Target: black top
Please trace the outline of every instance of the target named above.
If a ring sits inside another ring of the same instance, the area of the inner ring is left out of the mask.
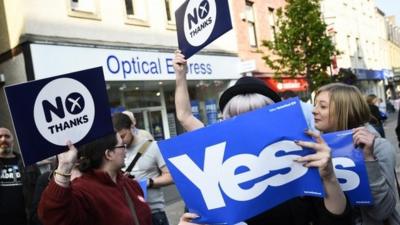
[[[320,225],[342,225],[353,224],[352,220],[352,216],[351,207],[348,201],[345,212],[341,215],[335,215],[331,213],[325,208],[324,203],[322,198],[312,197],[299,197],[288,201],[261,214],[246,221],[248,225]]]
[[[18,160],[15,156],[14,158],[0,158],[0,169],[1,173],[0,178],[0,216],[2,225],[26,225],[27,221],[25,210],[25,203],[23,191],[23,184],[21,175],[23,168],[19,168]]]

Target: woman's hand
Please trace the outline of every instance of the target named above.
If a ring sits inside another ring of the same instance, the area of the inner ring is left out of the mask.
[[[178,225],[194,225],[197,223],[192,223],[192,220],[197,218],[200,217],[196,214],[192,213],[184,213],[181,217]]]
[[[362,148],[365,162],[366,161],[374,161],[375,159],[373,152],[374,154],[374,144],[376,136],[372,133],[365,127],[360,127],[353,129],[353,141],[355,146],[359,146]]]
[[[67,143],[69,150],[58,155],[58,159],[59,163],[58,166],[57,171],[66,174],[70,174],[77,160],[77,150],[73,144],[72,145],[71,141],[68,141]]]
[[[183,54],[182,55],[180,50],[176,50],[175,53],[175,57],[173,61],[173,65],[175,72],[177,76],[181,76],[186,75],[187,71],[187,62],[184,55]]]
[[[329,146],[328,146],[320,135],[320,133],[315,131],[307,130],[306,133],[315,139],[315,142],[297,141],[296,140],[296,144],[302,147],[310,148],[314,149],[316,153],[302,157],[296,159],[295,161],[298,162],[303,163],[304,166],[309,167],[318,167],[320,175],[322,179],[332,179],[332,178],[336,179],[335,173],[334,173],[331,155],[331,150]]]

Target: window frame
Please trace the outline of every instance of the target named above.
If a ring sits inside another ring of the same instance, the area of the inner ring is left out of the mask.
[[[254,6],[253,8],[254,3],[250,1],[246,1],[245,5],[246,21],[247,25],[247,29],[248,39],[250,47],[254,48],[258,48],[259,44],[258,43],[257,33],[256,26],[256,19],[254,11]],[[252,17],[252,21],[250,18],[249,20],[248,11],[249,6],[251,9]],[[252,36],[254,39],[254,46],[251,42],[252,38],[250,36],[250,28],[252,31]],[[250,26],[250,25],[252,25],[252,30]]]
[[[149,20],[148,8],[148,4],[147,0],[124,0],[123,3],[123,8],[125,15],[125,24],[132,25],[140,26],[145,27],[150,27]],[[140,17],[139,15],[135,15],[135,14],[134,10],[137,5],[136,3],[135,5],[135,1],[142,1],[144,8],[145,9],[140,9],[139,7],[139,10],[144,10],[145,14],[146,13],[144,17]],[[128,14],[127,5],[126,6],[126,1],[131,1],[132,5],[132,10],[133,14],[131,15]]]
[[[68,13],[67,12],[68,16],[73,17],[88,19],[99,20],[101,20],[100,7],[100,0],[82,0],[85,1],[92,1],[93,3],[94,8],[93,12],[82,10],[76,9],[71,5],[75,2],[79,2],[79,0],[66,0],[67,9]]]

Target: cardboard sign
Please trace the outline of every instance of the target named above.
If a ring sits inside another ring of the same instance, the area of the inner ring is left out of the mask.
[[[187,59],[232,28],[229,9],[229,5],[227,0],[186,0],[175,12],[178,41],[179,48]]]
[[[332,162],[334,166],[335,173],[342,189],[346,194],[349,200],[352,205],[370,205],[373,203],[366,169],[362,150],[354,148],[353,139],[352,140],[353,132],[350,130],[346,131],[342,131],[325,134],[324,133],[323,138],[330,147],[332,152]]]
[[[15,129],[17,138],[25,164],[29,165],[41,160],[60,153],[67,150],[66,144],[67,140],[71,140],[77,147],[83,144],[104,136],[113,132],[113,130],[103,72],[101,67],[90,69],[53,77],[5,87],[6,94],[8,103]]]
[[[209,224],[224,223],[233,224],[256,215],[296,196],[323,196],[323,190],[318,170],[314,168],[307,168],[293,161],[297,157],[312,153],[310,149],[303,149],[294,143],[294,140],[312,141],[304,132],[307,127],[298,99],[291,99],[279,103],[267,106],[261,109],[249,112],[228,120],[163,141],[158,143],[164,158],[179,191],[190,211],[197,213],[202,216],[196,222]],[[289,122],[286,118],[292,118]],[[291,122],[295,118],[296,123]]]
[[[202,216],[195,222],[210,224],[232,224],[245,220],[274,207],[292,198],[300,196],[310,196],[323,197],[323,190],[320,176],[316,168],[307,168],[293,161],[292,159],[315,152],[308,149],[303,149],[294,143],[294,140],[312,141],[310,137],[305,135],[304,131],[307,126],[298,98],[294,98],[243,114],[228,120],[163,141],[158,143],[167,165],[174,179],[175,183],[189,210]],[[354,149],[351,131],[343,131],[323,135],[324,140],[331,147],[335,172],[339,182],[352,204],[365,205],[371,204],[372,200],[362,153],[358,149]]]

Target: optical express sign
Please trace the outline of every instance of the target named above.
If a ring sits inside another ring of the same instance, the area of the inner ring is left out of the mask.
[[[175,80],[175,76],[173,68],[173,52],[169,53],[138,51],[118,50],[108,49],[77,47],[36,44],[30,45],[34,71],[36,79],[51,77],[55,74],[63,74],[95,67],[102,66],[103,68],[105,80],[110,81],[139,80]],[[188,79],[194,80],[215,79],[237,79],[240,77],[239,66],[239,58],[227,56],[199,55],[194,55],[190,60],[188,64]]]

